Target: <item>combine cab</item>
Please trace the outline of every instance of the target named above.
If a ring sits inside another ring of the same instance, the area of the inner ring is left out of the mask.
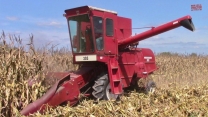
[[[47,105],[55,107],[61,104],[68,103],[72,106],[78,102],[80,93],[84,94],[87,96],[93,95],[96,99],[104,99],[108,100],[113,99],[113,100],[117,99],[119,95],[123,93],[123,89],[135,84],[141,79],[145,79],[145,83],[143,87],[148,91],[156,85],[152,80],[146,80],[148,76],[156,70],[155,57],[152,51],[147,48],[137,48],[137,43],[140,41],[156,35],[173,29],[182,26],[194,32],[194,27],[191,16],[185,16],[183,17],[153,28],[140,34],[132,36],[132,23],[131,19],[119,16],[113,11],[87,6],[80,7],[66,10],[64,16],[66,17],[68,24],[73,56],[73,63],[81,66],[76,72],[68,73],[52,73],[48,74],[48,77],[52,77],[58,80],[43,97],[25,107],[20,113],[24,115],[28,115],[38,111],[42,113]]]

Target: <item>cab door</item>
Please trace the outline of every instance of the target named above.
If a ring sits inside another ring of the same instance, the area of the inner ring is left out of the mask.
[[[104,35],[105,39],[104,37],[104,53],[108,55],[116,55],[118,50],[118,46],[116,36],[116,29],[115,31],[116,27],[115,29],[116,25],[116,21],[117,15],[113,13],[105,12],[104,15],[104,33],[105,31]]]

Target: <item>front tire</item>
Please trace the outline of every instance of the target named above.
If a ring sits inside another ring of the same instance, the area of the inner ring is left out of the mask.
[[[104,75],[99,76],[97,80],[95,82],[94,86],[92,87],[93,89],[92,95],[97,99],[110,100],[116,100],[118,97],[118,95],[112,93],[111,90],[110,84],[108,76],[108,74],[104,74]]]

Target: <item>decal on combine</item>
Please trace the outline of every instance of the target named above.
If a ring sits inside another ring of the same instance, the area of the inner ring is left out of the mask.
[[[147,62],[151,61],[149,60],[152,59],[152,57],[146,56],[143,58],[146,59]]]
[[[173,22],[173,25],[178,23],[178,21],[174,21],[176,22]]]
[[[97,61],[97,56],[95,55],[79,55],[75,56],[75,61]]]

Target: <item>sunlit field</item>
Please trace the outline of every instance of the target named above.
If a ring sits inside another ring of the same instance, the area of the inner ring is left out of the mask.
[[[122,95],[118,101],[99,101],[88,98],[81,97],[79,104],[74,107],[65,106],[47,110],[43,115],[39,113],[35,113],[34,116],[45,116],[68,117],[82,117],[80,116],[95,117],[103,116],[110,117],[112,116],[117,117],[154,116],[162,116],[166,117],[173,116],[180,117],[185,116],[189,117],[202,116],[208,116],[208,84],[207,86],[208,78],[208,56],[204,55],[198,55],[194,53],[190,54],[181,54],[165,52],[165,53],[156,54],[157,66],[160,68],[150,76],[157,83],[157,90],[153,93],[146,94],[134,89],[128,90]],[[48,71],[72,71],[76,70],[78,66],[72,64],[72,56],[68,48],[54,49],[49,46],[46,48],[36,49],[32,42],[33,38],[31,36],[31,42],[28,46],[21,43],[21,38],[13,35],[7,36],[2,32],[0,36],[0,103],[0,116],[4,116],[7,117],[12,116],[14,117],[21,116],[19,112],[27,105],[42,96],[50,86],[46,85],[44,74]],[[37,82],[31,86],[28,83],[28,79],[36,80]],[[28,47],[27,51],[24,50]]]

